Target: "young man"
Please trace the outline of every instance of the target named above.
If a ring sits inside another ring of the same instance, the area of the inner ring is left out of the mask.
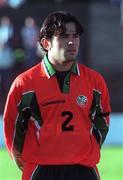
[[[100,180],[96,166],[100,159],[100,148],[106,137],[109,127],[109,114],[111,110],[110,107],[108,91],[104,80],[100,74],[84,66],[77,63],[76,58],[79,49],[80,37],[83,33],[83,28],[75,17],[68,13],[64,12],[54,12],[46,18],[40,31],[40,44],[45,52],[42,62],[18,76],[13,83],[7,98],[4,115],[4,128],[6,145],[11,155],[16,162],[18,166],[23,172],[22,180]]]

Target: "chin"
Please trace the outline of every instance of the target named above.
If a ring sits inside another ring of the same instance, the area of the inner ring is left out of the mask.
[[[66,58],[66,61],[75,61],[75,57],[71,56],[73,57],[70,57]]]

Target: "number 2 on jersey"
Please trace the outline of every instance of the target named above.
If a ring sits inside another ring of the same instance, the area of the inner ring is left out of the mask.
[[[73,117],[73,116],[72,112],[68,111],[65,111],[61,113],[61,116],[65,118],[64,122],[63,123],[61,129],[62,127],[62,131],[74,131],[74,126],[73,125],[69,125],[70,121],[72,121]]]

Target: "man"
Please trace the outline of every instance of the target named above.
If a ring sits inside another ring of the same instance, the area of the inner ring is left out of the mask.
[[[108,91],[105,83],[101,75],[85,66],[78,64],[75,60],[79,49],[80,37],[83,33],[83,28],[75,17],[66,12],[54,12],[46,18],[40,31],[40,36],[39,41],[41,46],[45,52],[42,62],[18,76],[13,83],[8,95],[4,115],[4,128],[7,147],[11,155],[15,160],[18,166],[23,172],[22,180],[96,180],[100,179],[97,170],[96,165],[100,159],[100,148],[106,137],[109,127],[109,114],[111,110],[110,107]]]

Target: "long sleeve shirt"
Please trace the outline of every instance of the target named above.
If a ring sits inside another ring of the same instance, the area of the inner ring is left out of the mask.
[[[106,137],[109,127],[109,115],[111,110],[108,90],[105,82],[102,76],[97,72],[85,66],[75,62],[70,70],[65,77],[62,87],[60,86],[56,71],[46,56],[45,56],[41,63],[38,64],[32,68],[21,74],[16,78],[11,87],[7,99],[4,114],[4,128],[5,140],[8,150],[17,163],[19,167],[23,166],[24,161],[36,164],[47,164],[51,165],[58,164],[56,165],[65,164],[80,164],[91,167],[95,166],[99,162],[100,156],[100,148]]]

